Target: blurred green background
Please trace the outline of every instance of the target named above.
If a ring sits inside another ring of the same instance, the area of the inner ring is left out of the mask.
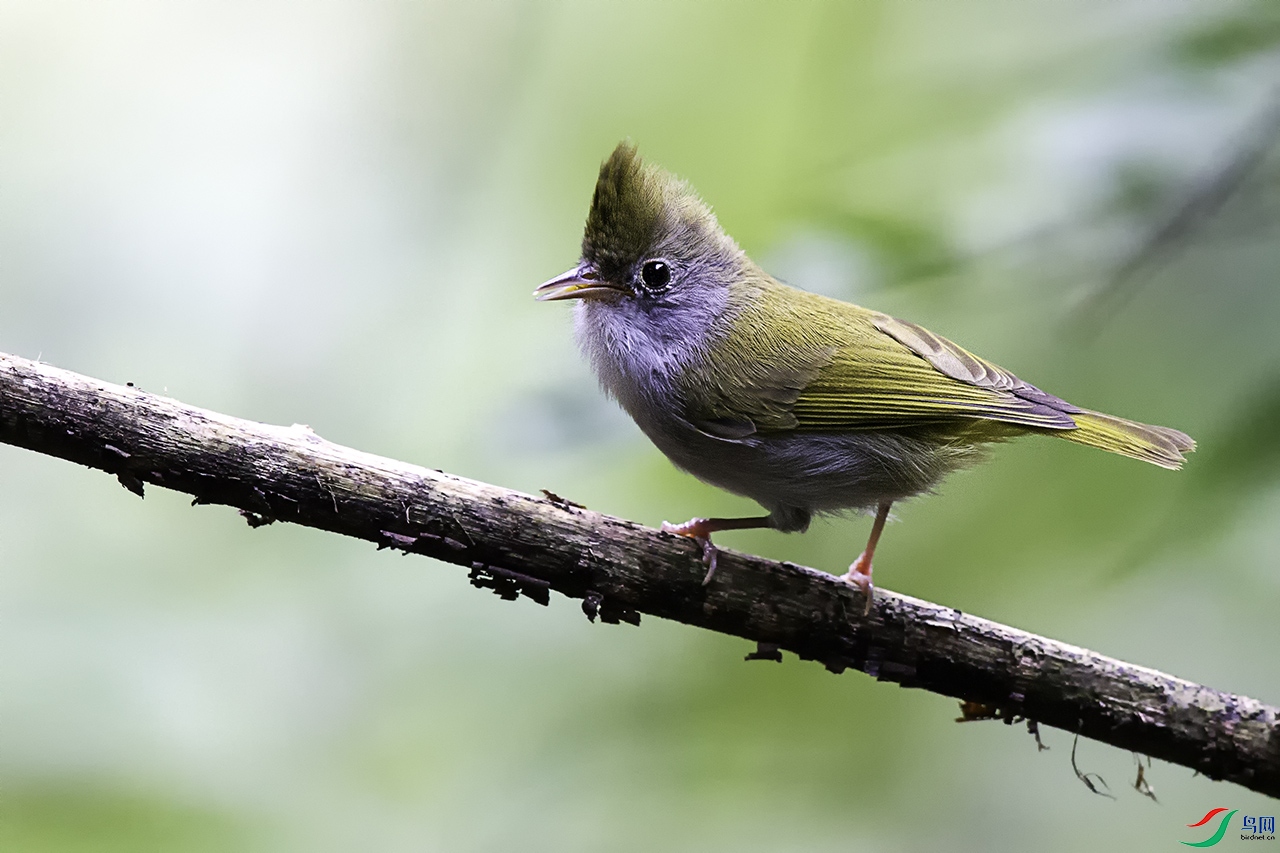
[[[573,264],[597,166],[621,137],[693,183],[748,252],[785,281],[870,305],[926,325],[1075,403],[1190,431],[1202,448],[1178,474],[1060,442],[1022,440],[900,510],[876,557],[882,585],[1273,703],[1280,702],[1280,443],[1279,158],[1272,154],[1164,260],[1115,290],[1107,280],[1181,195],[1246,142],[1280,81],[1280,9],[1275,2],[1063,0],[741,3],[94,2],[18,0],[0,6],[0,349],[246,418],[310,425],[332,441],[528,491],[542,488],[645,524],[754,509],[676,472],[602,395],[574,350],[565,306],[533,303],[531,288]],[[151,488],[144,504],[104,474],[0,446],[0,848],[9,851],[1008,850],[1173,850],[1210,806],[1274,815],[1278,803],[1158,761],[1148,774],[1160,804],[1133,792],[1134,756],[1084,741],[1077,762],[1105,777],[1116,799],[1093,796],[1071,773],[1069,736],[1049,729],[1043,754],[1019,727],[954,723],[955,701],[797,662],[742,663],[747,643],[648,618],[641,627],[589,625],[575,602],[509,603],[470,588],[463,571],[283,524],[252,532],[235,513]],[[808,534],[726,533],[723,544],[840,572],[862,547],[866,519],[819,522]]]

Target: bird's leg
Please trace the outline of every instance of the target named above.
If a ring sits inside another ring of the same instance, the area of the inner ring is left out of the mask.
[[[886,502],[879,505],[866,548],[850,567],[848,572],[840,578],[857,587],[865,594],[866,600],[864,615],[870,613],[873,598],[872,569],[872,560],[875,549],[888,516],[891,502]]]
[[[673,524],[663,521],[661,531],[691,538],[701,544],[703,550],[702,561],[708,569],[703,581],[704,586],[710,583],[716,571],[718,551],[712,543],[710,537],[713,532],[738,529],[768,528],[772,526],[770,516],[740,518],[694,518],[682,524]]]

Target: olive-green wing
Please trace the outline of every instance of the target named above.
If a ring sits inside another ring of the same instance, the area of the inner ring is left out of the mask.
[[[922,327],[853,305],[775,285],[758,296],[762,302],[742,310],[729,351],[735,354],[733,362],[722,362],[691,390],[689,419],[704,432],[735,440],[757,432],[804,431],[845,431],[891,429],[967,419],[990,420],[1032,428],[1066,430],[1077,427],[1070,415],[1082,410],[1044,392]]]
[[[1075,429],[1076,423],[1069,415],[1082,410],[1021,380],[1013,374],[914,324],[874,312],[867,312],[871,332],[859,342],[839,348],[796,399],[790,410],[797,420],[796,428],[810,430],[882,429],[968,418],[983,419],[1042,429]]]

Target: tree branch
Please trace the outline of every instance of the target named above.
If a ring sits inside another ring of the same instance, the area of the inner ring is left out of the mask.
[[[861,594],[832,576],[811,569],[724,551],[714,583],[705,587],[696,543],[585,509],[553,496],[539,498],[346,448],[323,440],[305,426],[281,427],[246,421],[0,353],[0,441],[109,472],[140,496],[148,483],[192,494],[196,503],[237,506],[253,527],[279,520],[319,528],[471,568],[472,582],[511,599],[523,595],[546,605],[551,590],[580,599],[589,618],[638,623],[641,612],[756,641],[764,657],[785,649],[837,672],[853,667],[877,678],[965,700],[966,717],[1025,718],[1185,766],[1272,796],[1280,796],[1280,709],[883,589],[877,590],[872,614],[863,618]]]

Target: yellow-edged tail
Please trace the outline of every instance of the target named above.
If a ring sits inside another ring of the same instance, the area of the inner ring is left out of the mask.
[[[1175,470],[1181,467],[1185,461],[1184,454],[1195,450],[1196,444],[1189,436],[1175,429],[1139,423],[1088,410],[1070,415],[1078,427],[1054,432],[1055,436]]]

